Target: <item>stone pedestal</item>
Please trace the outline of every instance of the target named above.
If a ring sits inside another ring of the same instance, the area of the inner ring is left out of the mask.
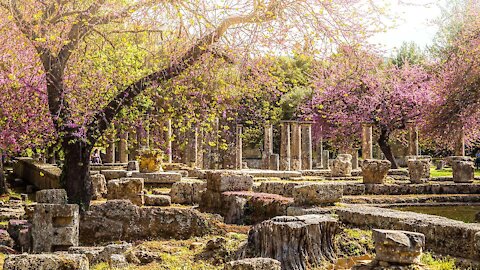
[[[291,122],[291,170],[297,171],[302,169],[302,165],[301,163],[302,159],[301,152],[301,127],[299,123],[297,122]]]
[[[312,123],[306,122],[305,122],[301,124],[301,164],[302,170],[312,170],[313,166],[312,155]]]
[[[388,172],[391,167],[391,163],[387,160],[382,160],[368,159],[363,161],[362,165],[362,169],[363,183],[366,184],[384,184]]]
[[[346,177],[351,176],[352,166],[351,159],[352,161],[352,156],[349,154],[341,154],[337,156],[337,157],[332,163],[331,172],[331,176],[334,177]]]
[[[425,246],[425,234],[406,231],[384,230],[374,229],[372,232],[372,236],[375,243],[376,261],[385,262],[393,264],[407,265],[410,264],[419,264],[422,253]]]
[[[362,123],[362,156],[363,160],[369,159],[373,159],[373,152],[372,131],[372,124],[368,123],[364,123],[363,125]]]
[[[285,121],[284,120],[281,124],[281,135],[280,156],[280,170],[285,170],[287,171],[291,169],[291,161],[290,130],[290,126],[289,122]]]
[[[237,125],[236,128],[236,159],[235,168],[239,170],[241,170],[243,165],[242,160],[243,162],[243,155],[242,151],[243,147],[242,140],[243,126],[241,125]]]
[[[430,161],[426,159],[409,159],[411,160],[407,160],[408,169],[411,183],[419,184],[424,183],[428,181],[430,177]]]
[[[127,163],[128,161],[128,134],[129,136],[128,132],[121,132],[119,136],[119,158],[119,162],[122,163]]]
[[[273,126],[270,124],[266,124],[264,128],[264,147],[262,155],[262,167],[265,169],[270,169],[270,158],[273,153]]]
[[[469,183],[473,182],[474,178],[474,172],[475,170],[473,162],[467,157],[451,157],[451,162],[453,174],[453,181],[456,183]]]

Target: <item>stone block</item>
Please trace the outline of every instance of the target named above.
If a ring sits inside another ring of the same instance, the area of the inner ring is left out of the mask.
[[[88,258],[84,255],[78,254],[74,254],[56,253],[54,254],[32,254],[10,255],[5,259],[4,270],[66,270],[64,269],[73,270],[89,270],[89,263]]]
[[[85,255],[88,259],[90,264],[92,265],[97,264],[101,262],[100,255],[101,253],[104,249],[104,247],[95,247],[79,246],[77,247],[71,247],[68,249],[68,253],[73,254],[81,254]]]
[[[351,176],[352,168],[352,156],[349,154],[339,154],[336,159],[332,161],[331,168],[331,176],[334,177],[346,177]]]
[[[139,171],[139,165],[138,161],[129,161],[127,167],[127,171]]]
[[[438,160],[436,163],[436,169],[439,170],[443,170],[446,164],[447,163],[443,160]]]
[[[0,245],[6,246],[11,248],[14,247],[14,241],[10,235],[7,231],[7,230],[0,229]]]
[[[108,194],[107,196],[108,200],[125,199],[129,200],[136,205],[141,206],[144,204],[144,180],[141,178],[123,178],[121,179],[112,180],[108,182]]]
[[[474,178],[474,170],[475,170],[473,162],[469,161],[461,160],[453,160],[451,161],[453,173],[453,181],[456,183],[469,183],[473,182]]]
[[[408,161],[407,159],[407,164],[409,172],[410,181],[413,183],[418,184],[427,182],[430,177],[430,160],[426,159],[409,159]]]
[[[312,183],[294,187],[293,192],[294,201],[296,205],[312,205],[331,204],[340,201],[343,195],[343,185],[339,184],[328,184]]]
[[[78,246],[79,230],[79,209],[78,205],[68,204],[64,205],[50,204],[38,204],[34,206],[32,222],[32,249],[35,253],[56,251],[63,250],[68,250],[69,246]]]
[[[110,170],[103,170],[99,172],[104,175],[107,181],[109,181],[113,179],[119,179],[125,177],[127,177],[127,171],[125,170],[112,169]]]
[[[202,181],[181,181],[173,184],[170,191],[171,201],[178,204],[188,204],[190,205],[199,203],[201,199],[201,191],[204,191],[206,188],[206,183]]]
[[[65,190],[63,189],[44,189],[46,190],[41,190],[36,192],[36,199],[37,203],[54,204],[67,204],[67,194]]]
[[[12,220],[14,219],[8,221],[7,231],[14,241],[14,248],[22,252],[29,252],[31,249],[31,224],[26,220]]]
[[[109,261],[108,261],[110,268],[117,269],[124,269],[128,268],[128,263],[125,256],[121,254],[112,254],[110,257]]]
[[[362,164],[362,168],[363,184],[382,184],[384,183],[389,170],[391,167],[391,162],[387,160],[365,159]]]
[[[420,259],[425,245],[425,235],[421,233],[411,232],[407,231],[387,230],[374,229],[372,232],[372,236],[375,244],[376,255],[375,260],[396,264],[416,264],[420,263]]]
[[[274,259],[268,258],[248,258],[250,259],[245,259],[234,261],[229,262],[225,264],[224,270],[281,270],[281,263],[278,261]]]
[[[107,195],[107,182],[105,176],[102,174],[96,174],[91,176],[91,188],[92,198],[93,200],[97,200],[103,198]]]
[[[253,186],[253,177],[247,174],[241,173],[228,172],[216,171],[212,171],[207,173],[207,189],[213,191],[219,192],[232,191],[250,191]]]
[[[170,206],[171,204],[171,197],[166,195],[145,195],[145,205],[150,206]]]
[[[143,178],[145,184],[172,184],[181,180],[182,177],[180,173],[170,172],[160,172],[148,173],[136,172],[132,172],[132,177],[137,178]]]

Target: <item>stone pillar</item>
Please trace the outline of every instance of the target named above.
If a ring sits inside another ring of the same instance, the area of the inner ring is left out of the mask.
[[[418,127],[412,122],[410,122],[406,125],[408,126],[409,134],[408,153],[411,156],[417,156],[419,155],[419,151],[418,132]]]
[[[359,168],[358,157],[359,157],[358,154],[358,149],[354,148],[352,151],[352,169],[355,170]]]
[[[243,149],[242,140],[242,132],[243,126],[241,125],[237,125],[236,128],[236,158],[235,169],[240,170],[242,169],[242,159],[243,161],[242,152],[242,147]]]
[[[173,137],[172,126],[172,120],[170,119],[168,119],[167,124],[167,130],[166,139],[167,147],[166,151],[167,157],[167,161],[168,163],[172,163],[173,159],[172,152],[173,151],[172,146]]]
[[[122,131],[119,136],[119,162],[122,163],[127,163],[128,161],[128,139],[129,135],[128,132],[124,131]]]
[[[266,124],[264,128],[264,146],[262,160],[263,165],[263,169],[269,169],[270,167],[270,158],[273,153],[273,128],[272,124]]]
[[[300,122],[292,122],[291,125],[291,170],[297,171],[302,169],[302,163],[301,165],[302,160],[301,151],[301,127],[299,123]]]
[[[312,170],[313,166],[312,161],[312,123],[310,122],[303,122],[301,125],[301,164],[302,170]]]
[[[195,144],[195,156],[196,154],[195,162],[195,166],[201,169],[205,168],[204,167],[203,160],[204,162],[203,153],[204,155],[203,144],[203,130],[200,129],[202,128],[197,127],[195,130],[195,140],[194,138]]]
[[[323,160],[323,136],[321,136],[319,141],[316,147],[317,164],[316,166],[320,168],[323,168],[324,163]]]
[[[329,170],[329,160],[330,154],[328,150],[323,150],[322,155],[322,159],[323,165],[322,163],[322,168],[327,170],[328,168]]]
[[[115,163],[115,142],[113,134],[109,134],[107,137],[108,144],[106,150],[105,160],[102,162],[107,163]]]
[[[291,159],[290,144],[290,126],[289,122],[283,121],[281,124],[281,135],[280,156],[280,170],[289,170],[291,169],[290,164]]]
[[[455,156],[465,156],[465,138],[463,127],[458,133],[456,137],[455,148],[454,150]]]
[[[363,160],[370,159],[374,158],[373,157],[373,152],[372,131],[372,124],[368,123],[364,123],[363,125],[362,123],[362,156]]]

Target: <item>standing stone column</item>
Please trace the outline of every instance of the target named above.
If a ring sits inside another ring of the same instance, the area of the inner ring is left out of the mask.
[[[323,165],[322,163],[322,168],[326,170],[330,169],[329,163],[330,153],[328,150],[323,150],[322,153],[322,159]]]
[[[290,144],[290,126],[289,122],[285,121],[281,121],[281,135],[280,156],[280,170],[289,170],[291,169],[290,164],[291,159]]]
[[[358,149],[354,148],[351,153],[352,155],[352,169],[356,170],[357,169],[359,168],[359,164],[358,159],[359,157],[358,153]]]
[[[303,122],[301,125],[301,164],[302,170],[312,170],[313,166],[312,157],[312,123],[310,122]]]
[[[172,142],[173,140],[172,135],[173,137],[172,126],[172,120],[170,119],[168,119],[167,124],[167,132],[166,137],[167,147],[167,151],[166,149],[168,163],[172,163],[173,159],[172,154],[173,156],[172,150],[173,152],[172,146]]]
[[[195,166],[198,168],[203,169],[204,167],[203,160],[204,162],[203,153],[204,155],[203,144],[203,130],[200,130],[202,129],[198,127],[196,128],[195,129],[195,136],[194,140],[195,150],[195,157],[196,155],[195,162]]]
[[[411,156],[417,156],[419,155],[419,151],[418,132],[418,127],[412,122],[410,122],[406,125],[408,126],[409,134],[408,154]]]
[[[323,168],[323,134],[322,136],[321,134],[320,139],[316,146],[316,152],[317,162],[316,166],[320,168]]]
[[[363,160],[370,159],[374,158],[373,157],[373,152],[372,131],[372,124],[368,123],[364,123],[363,125],[362,123],[362,156]]]
[[[111,133],[107,135],[107,137],[108,145],[107,145],[105,158],[104,163],[115,163],[115,142],[114,135],[115,134]]]
[[[119,136],[119,162],[122,163],[127,163],[128,161],[128,141],[129,133],[125,131],[122,131]]]
[[[455,156],[465,156],[465,137],[464,130],[465,129],[461,128],[458,133],[456,139],[454,153],[455,151]]]
[[[291,122],[291,170],[297,171],[302,169],[301,150],[301,127],[299,123],[300,122]]]
[[[236,162],[235,167],[237,170],[241,170],[242,168],[242,159],[243,161],[242,150],[243,146],[242,145],[242,138],[243,126],[241,125],[237,125],[236,128]]]
[[[273,128],[272,124],[266,124],[264,128],[264,149],[262,159],[263,169],[269,169],[270,167],[270,158],[273,153]]]

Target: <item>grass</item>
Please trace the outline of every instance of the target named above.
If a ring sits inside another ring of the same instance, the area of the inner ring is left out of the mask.
[[[430,176],[433,177],[453,177],[452,170],[452,168],[447,167],[441,170],[437,170],[436,167],[432,166],[430,169]],[[475,169],[475,176],[480,176],[480,170]]]
[[[455,266],[455,261],[452,257],[435,258],[429,253],[424,253],[421,258],[421,263],[427,266],[427,269],[432,270],[455,270],[460,269]]]

